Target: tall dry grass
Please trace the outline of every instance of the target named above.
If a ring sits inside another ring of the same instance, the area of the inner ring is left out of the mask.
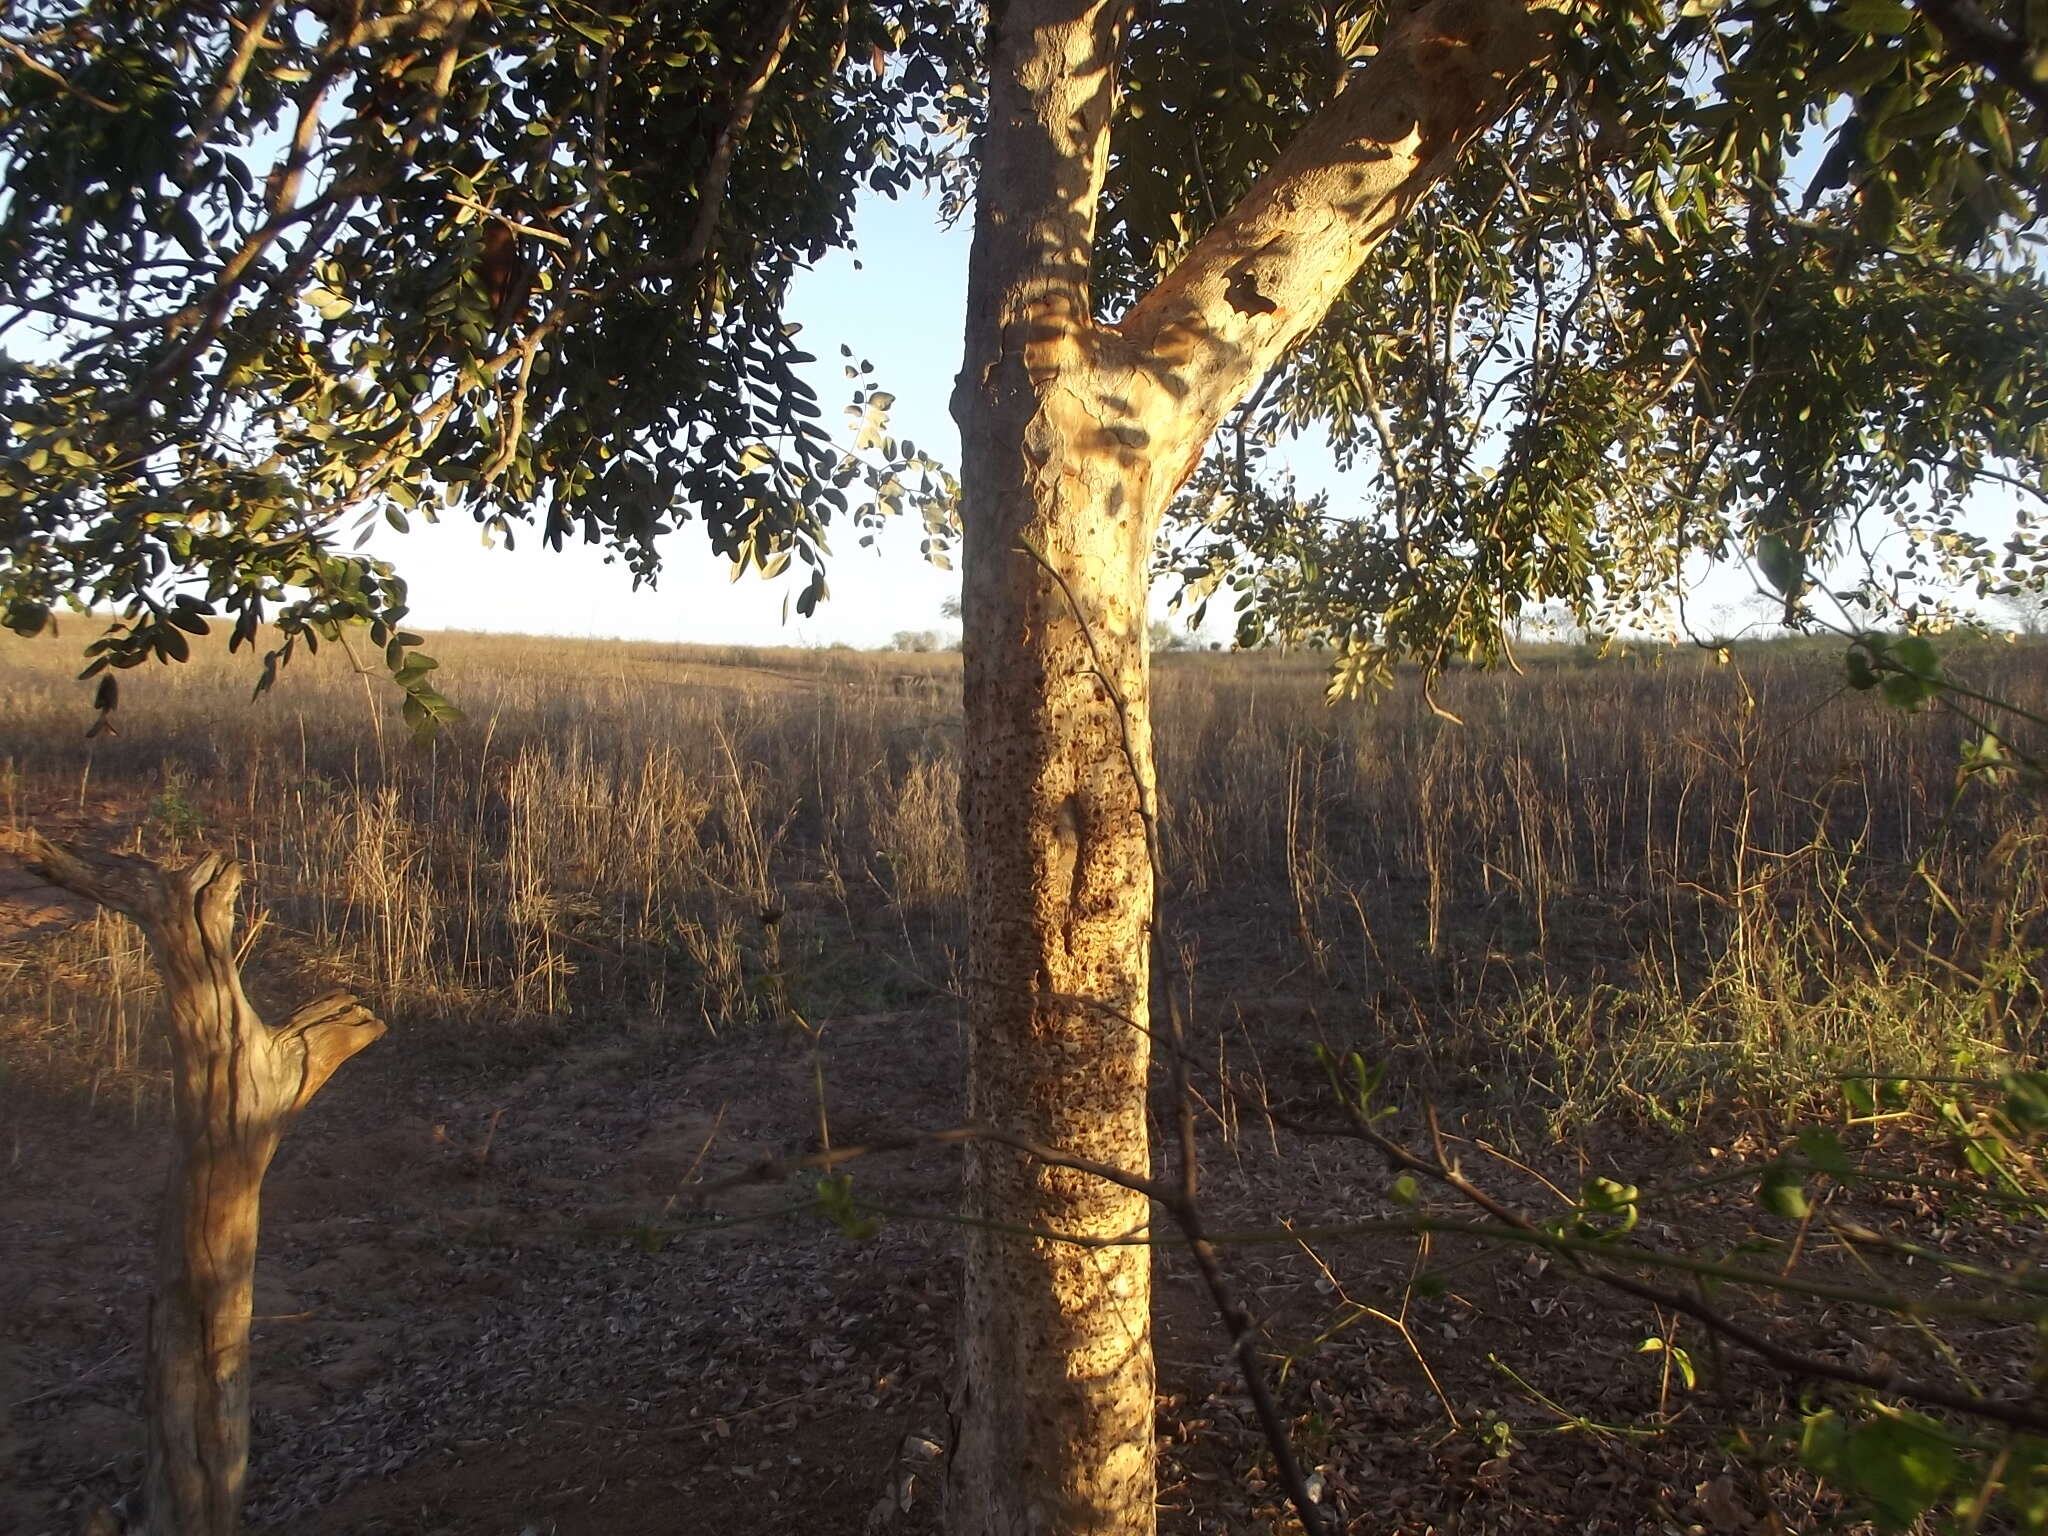
[[[1679,1122],[1737,1096],[1794,1102],[1844,1072],[1977,1070],[2037,1048],[2048,822],[2036,792],[1956,783],[1961,725],[1942,714],[1902,715],[1840,690],[1829,658],[1780,647],[1720,667],[1686,654],[1657,669],[1549,657],[1526,675],[1454,673],[1427,700],[1411,679],[1381,702],[1326,709],[1315,659],[1205,655],[1161,657],[1155,681],[1170,916],[1211,1020],[1255,997],[1382,1053],[1431,1090],[1528,1110],[1559,1126],[1619,1111]],[[445,636],[433,648],[470,722],[421,749],[398,728],[385,692],[332,648],[293,664],[273,693],[251,702],[252,666],[209,651],[184,668],[129,675],[118,736],[90,741],[73,635],[56,642],[0,639],[0,808],[11,831],[38,824],[167,853],[223,845],[252,864],[264,966],[350,985],[410,1030],[474,1047],[567,1027],[726,1032],[772,1016],[798,996],[807,1014],[891,1005],[950,988],[961,938],[958,673],[953,659]],[[148,971],[127,927],[104,917],[62,936],[10,941],[0,959],[0,1050],[14,1068],[90,1085],[150,1081]],[[2040,650],[1983,646],[1964,662],[1985,691],[2048,707]]]

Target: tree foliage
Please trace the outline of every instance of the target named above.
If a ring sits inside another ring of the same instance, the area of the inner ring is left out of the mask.
[[[0,324],[5,345],[0,500],[7,623],[29,633],[66,601],[121,608],[95,664],[174,658],[217,616],[248,642],[267,618],[312,644],[344,619],[368,619],[419,716],[437,708],[394,570],[346,547],[364,525],[460,510],[502,533],[591,540],[652,580],[662,537],[692,520],[740,567],[807,566],[802,611],[822,597],[829,521],[921,507],[940,543],[952,481],[931,457],[889,435],[886,393],[856,392],[849,448],[826,427],[783,307],[794,274],[848,239],[857,197],[934,186],[968,196],[979,41],[972,16],[943,0],[491,6],[468,0],[264,0],[253,6],[48,0],[12,12],[0,85]],[[1336,641],[1360,678],[1394,651],[1493,653],[1520,606],[1553,597],[1612,614],[1667,588],[1688,551],[1784,550],[1799,592],[1830,555],[1903,525],[1915,541],[1892,578],[1961,573],[1988,589],[2038,581],[2042,546],[2027,525],[2000,551],[1958,522],[1965,500],[1987,482],[2043,493],[2045,303],[2033,247],[2044,158],[2029,8],[1885,0],[1637,1],[1547,9],[1555,46],[1544,79],[1419,205],[1303,346],[1244,408],[1187,494],[1163,560],[1196,604],[1229,587],[1247,640],[1269,630]],[[1113,319],[1232,205],[1373,48],[1385,5],[1184,2],[1142,7],[1130,31],[1096,274],[1098,307]],[[1341,505],[1260,478],[1261,458],[1301,433],[1326,436],[1353,478]]]
[[[7,192],[1,209],[0,524],[7,624],[32,634],[62,602],[118,606],[126,617],[94,646],[97,667],[178,658],[217,615],[246,643],[268,619],[312,645],[346,619],[370,620],[417,719],[442,708],[403,624],[406,589],[391,567],[345,547],[373,517],[394,525],[455,506],[506,537],[531,524],[551,546],[579,534],[651,580],[661,536],[694,519],[726,560],[775,572],[796,558],[811,569],[803,611],[823,597],[825,530],[833,515],[868,518],[949,484],[936,462],[888,436],[886,394],[856,392],[854,452],[838,446],[801,366],[810,361],[782,310],[796,272],[847,241],[856,198],[921,185],[946,169],[972,106],[972,35],[951,6],[933,3],[488,5],[472,0],[263,0],[253,7],[88,0],[11,10],[0,109]]]
[[[1231,589],[1245,641],[1272,630],[1327,639],[1351,653],[1349,682],[1368,679],[1391,653],[1494,655],[1523,605],[1560,597],[1609,626],[1668,594],[1689,553],[1766,555],[1802,600],[1833,556],[1872,550],[1896,532],[1876,571],[1885,597],[1910,610],[1939,581],[1964,580],[1987,592],[2041,581],[2044,551],[2030,515],[2048,489],[2048,381],[2039,365],[2048,324],[2038,260],[2041,89],[2028,73],[2000,79],[1961,56],[1936,13],[1887,0],[1716,5],[1615,5],[1563,32],[1553,71],[1378,252],[1311,342],[1247,404],[1191,487],[1163,562],[1197,604]],[[1345,504],[1303,496],[1259,468],[1276,445],[1297,434],[1327,434],[1347,480]],[[1271,135],[1247,131],[1191,160],[1206,184],[1232,189],[1256,175]],[[1137,171],[1115,184],[1120,215],[1151,227],[1190,190]],[[1963,518],[1971,496],[1987,488],[2018,495],[2022,509],[2009,544],[1997,548]],[[1298,44],[1289,76],[1310,100],[1349,35],[1336,25]],[[2022,6],[2011,6],[1995,30],[2010,46],[2028,37]],[[1176,137],[1147,109],[1132,130],[1157,146]]]

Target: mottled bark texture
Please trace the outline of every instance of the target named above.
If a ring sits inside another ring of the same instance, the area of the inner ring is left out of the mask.
[[[265,1026],[244,995],[233,946],[234,902],[243,875],[238,863],[210,854],[181,871],[133,858],[85,860],[43,841],[32,848],[32,864],[51,881],[132,918],[143,931],[164,981],[174,1090],[175,1135],[159,1233],[156,1282],[149,1315],[145,1376],[148,1457],[144,1530],[151,1536],[232,1536],[239,1524],[249,1440],[249,1339],[261,1182],[283,1132],[340,1064],[384,1034],[384,1026],[347,993],[330,992],[301,1007],[280,1028]]]
[[[1161,512],[1193,470],[1222,418],[1321,318],[1371,250],[1472,138],[1504,113],[1544,50],[1545,32],[1520,0],[1435,0],[1399,5],[1379,53],[1311,122],[1269,174],[1118,324],[1097,323],[1087,286],[1129,0],[1011,0],[991,6],[989,117],[981,143],[964,365],[953,402],[962,433],[966,757],[962,804],[970,857],[970,1116],[1021,1138],[1147,1175],[1148,937],[1153,895],[1146,834],[1153,789],[1148,692],[1148,568]],[[1071,1536],[1152,1531],[1154,1491],[1149,1249],[1062,1243],[1049,1233],[1094,1240],[1146,1234],[1148,1202],[1124,1189],[984,1142],[969,1152],[967,1278],[948,1522],[956,1536]]]

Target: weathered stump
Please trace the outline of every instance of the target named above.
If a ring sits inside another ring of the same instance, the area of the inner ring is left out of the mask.
[[[174,1082],[175,1136],[159,1231],[156,1281],[148,1319],[145,1380],[147,1466],[145,1526],[148,1536],[232,1536],[239,1524],[249,1444],[249,1340],[262,1178],[286,1128],[341,1064],[382,1035],[385,1027],[351,995],[336,990],[310,1001],[275,1029],[261,1021],[243,992],[232,940],[241,865],[214,853],[179,871],[131,856],[84,859],[37,837],[30,842],[31,865],[49,881],[130,917],[143,931],[164,981]]]

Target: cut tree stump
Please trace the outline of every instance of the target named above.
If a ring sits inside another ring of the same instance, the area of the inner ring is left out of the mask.
[[[333,991],[304,1004],[279,1028],[265,1025],[244,995],[233,946],[234,904],[244,874],[238,862],[213,853],[178,871],[133,856],[82,858],[39,837],[30,838],[29,865],[52,883],[132,918],[144,933],[165,985],[174,1084],[175,1142],[161,1215],[156,1276],[147,1329],[145,1403],[148,1456],[143,1530],[150,1536],[233,1536],[239,1525],[249,1443],[249,1340],[262,1178],[285,1130],[336,1069],[383,1034],[386,1027],[347,992]]]

